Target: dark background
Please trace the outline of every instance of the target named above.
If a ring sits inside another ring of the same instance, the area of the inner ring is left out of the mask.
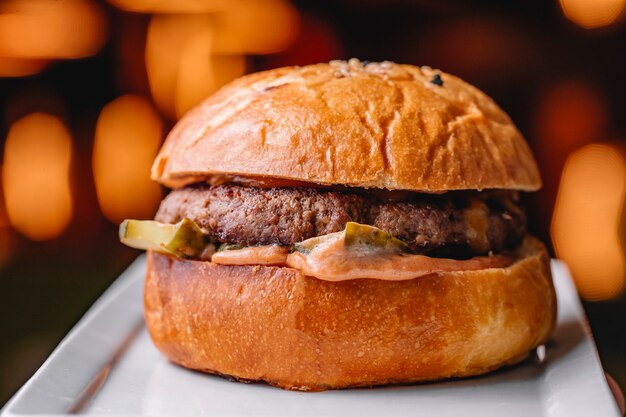
[[[245,73],[284,65],[305,64],[355,57],[372,61],[386,60],[435,67],[459,76],[491,95],[512,118],[535,150],[544,178],[543,191],[527,198],[532,232],[551,243],[550,224],[562,169],[568,156],[590,143],[605,143],[622,156],[626,137],[626,109],[621,102],[626,93],[626,25],[622,14],[612,22],[598,28],[585,28],[566,18],[558,1],[413,1],[338,0],[332,1],[295,1],[294,33],[282,50],[266,54],[244,53]],[[119,9],[110,3],[95,2],[107,24],[102,47],[91,56],[71,60],[51,58],[44,70],[28,76],[0,78],[0,144],[5,141],[12,123],[37,110],[59,116],[72,135],[73,156],[69,174],[73,211],[69,225],[60,236],[35,242],[14,229],[5,212],[0,218],[0,404],[4,403],[32,374],[85,311],[139,253],[117,242],[117,225],[104,217],[98,203],[91,164],[95,128],[101,108],[119,96],[130,93],[153,100],[144,62],[144,46],[151,13],[133,13]],[[607,278],[616,283],[611,290],[581,294],[589,300],[584,303],[605,369],[626,387],[626,302],[620,288],[624,282],[624,270]],[[172,127],[176,117],[157,105],[165,133]],[[623,238],[623,211],[620,207],[617,232]],[[589,279],[573,270],[579,286]],[[258,32],[276,30],[259,22]],[[35,190],[45,197],[47,189]]]

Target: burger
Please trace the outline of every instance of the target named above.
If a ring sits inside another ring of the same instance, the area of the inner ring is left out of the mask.
[[[260,380],[281,388],[308,391],[426,381],[477,375],[520,362],[548,338],[555,322],[556,302],[546,248],[527,233],[522,194],[540,189],[541,181],[531,150],[508,116],[484,93],[453,76],[434,69],[386,62],[366,63],[355,59],[308,66],[282,68],[248,75],[229,84],[184,116],[169,134],[153,165],[152,178],[172,189],[161,204],[154,221],[126,220],[119,229],[122,242],[148,251],[144,298],[146,324],[154,344],[169,360],[184,367],[247,382]]]

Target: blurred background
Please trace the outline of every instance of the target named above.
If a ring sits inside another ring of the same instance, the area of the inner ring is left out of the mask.
[[[491,95],[512,117],[536,153],[544,178],[544,190],[527,198],[532,232],[551,244],[552,252],[570,264],[606,369],[626,388],[626,318],[624,238],[624,198],[626,191],[626,57],[626,0],[528,0],[515,2],[443,0],[345,0],[323,1],[249,0],[0,0],[0,406],[39,366],[64,335],[139,252],[117,243],[117,225],[124,217],[149,218],[154,214],[163,191],[148,179],[151,162],[169,129],[186,111],[222,85],[242,74],[287,65],[301,65],[353,57],[372,61],[387,60],[435,67],[462,77]]]

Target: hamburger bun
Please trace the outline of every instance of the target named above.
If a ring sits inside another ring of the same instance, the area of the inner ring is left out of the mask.
[[[224,87],[182,118],[169,135],[153,166],[152,178],[167,186],[175,187],[207,180],[219,175],[258,176],[320,184],[424,192],[494,189],[533,191],[542,186],[537,166],[525,141],[508,116],[485,94],[456,77],[430,68],[384,62],[365,65],[356,60],[300,67],[287,67],[245,76]]]
[[[300,271],[286,267],[264,266],[226,266],[204,261],[187,260],[152,252],[148,252],[148,270],[145,285],[145,317],[152,339],[159,350],[172,361],[188,368],[230,376],[240,380],[262,380],[279,387],[298,390],[316,390],[433,380],[481,374],[524,359],[530,350],[546,341],[555,322],[556,304],[547,254],[543,244],[528,236],[515,255],[515,262],[508,267],[472,271],[437,273],[410,280],[393,282],[371,279],[331,282],[303,275]]]
[[[211,252],[179,252],[204,259],[195,260],[149,251],[144,301],[147,326],[156,347],[170,360],[185,367],[247,381],[262,380],[279,387],[304,391],[433,380],[481,374],[520,361],[547,339],[555,323],[556,301],[546,248],[526,233],[526,218],[517,191],[535,191],[542,185],[538,169],[529,147],[508,116],[484,93],[455,77],[433,69],[385,62],[367,64],[353,60],[301,67],[289,67],[248,75],[229,84],[183,117],[170,134],[153,164],[152,179],[176,189],[162,204],[155,227],[170,230],[188,221],[208,248],[236,246],[247,255],[274,243],[285,259],[284,263],[248,256],[246,265],[219,265]],[[310,257],[316,245],[297,247],[304,241],[320,242],[332,234],[335,239],[349,221],[377,227],[374,234],[352,239],[366,246],[348,250],[344,239],[307,276],[287,259],[291,250]],[[382,262],[422,253],[422,274],[403,281],[389,281],[372,266],[398,271],[397,265]],[[494,252],[511,261],[465,271],[456,260],[474,256],[490,257]],[[334,282],[338,264],[354,271],[355,260],[366,261],[367,277]],[[425,267],[430,256],[449,256],[452,268],[439,270]],[[173,248],[152,242],[143,249]]]

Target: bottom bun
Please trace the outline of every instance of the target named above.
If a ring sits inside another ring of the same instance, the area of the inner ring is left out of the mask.
[[[316,390],[433,380],[481,374],[524,359],[530,350],[545,342],[555,322],[556,303],[547,254],[543,244],[528,236],[517,252],[515,262],[506,268],[433,274],[410,280],[393,282],[371,279],[331,282],[305,276],[295,269],[269,266],[224,266],[205,261],[184,260],[167,255],[149,252],[145,289],[145,317],[150,334],[157,348],[172,361],[185,367],[247,381],[262,380],[279,387],[298,390]]]

